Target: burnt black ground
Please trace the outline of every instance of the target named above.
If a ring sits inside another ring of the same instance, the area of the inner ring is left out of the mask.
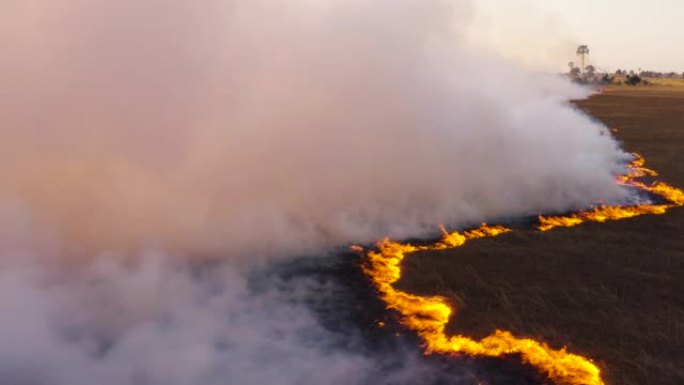
[[[342,251],[322,257],[302,258],[273,266],[266,272],[261,271],[253,279],[253,290],[272,289],[275,281],[280,293],[296,290],[299,294],[293,297],[295,304],[302,304],[315,315],[329,333],[325,342],[331,351],[350,353],[367,357],[378,366],[367,380],[367,384],[428,385],[545,385],[550,383],[533,368],[522,364],[518,358],[499,359],[424,355],[421,348],[421,341],[412,333],[399,325],[396,313],[386,310],[371,283],[361,270],[363,261],[358,254]],[[414,376],[395,375],[403,371],[420,372],[418,381]]]
[[[664,215],[643,217],[602,224],[591,224],[544,233],[524,231],[495,238],[474,241],[457,250],[416,254],[407,259],[401,287],[412,293],[444,295],[457,305],[458,311],[449,328],[467,335],[483,336],[498,328],[545,341],[556,347],[568,346],[570,350],[596,359],[610,385],[652,384],[684,384],[684,209],[676,208]],[[684,188],[684,88],[620,88],[576,103],[577,107],[614,129],[624,148],[644,154],[649,166],[661,173],[659,179]]]

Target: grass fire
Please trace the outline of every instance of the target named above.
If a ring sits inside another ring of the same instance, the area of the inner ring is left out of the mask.
[[[0,9],[0,385],[598,385],[682,384],[684,258],[681,240],[684,173],[682,154],[682,77],[675,70],[678,50],[663,48],[683,39],[662,39],[664,27],[679,34],[682,12],[647,18],[628,7],[533,0],[513,6],[492,0],[26,0],[1,2]],[[642,55],[652,47],[618,29],[630,15],[641,22],[658,19],[656,54]],[[598,12],[613,28],[576,28]],[[622,45],[605,44],[608,29]],[[363,253],[350,251],[350,245],[364,245]]]
[[[460,335],[448,336],[445,331],[447,325],[452,319],[453,308],[443,297],[424,297],[397,290],[393,285],[402,277],[401,264],[405,258],[418,251],[450,249],[461,247],[468,241],[488,237],[493,237],[513,231],[507,227],[482,225],[478,228],[463,232],[448,232],[443,229],[444,235],[437,243],[417,246],[396,242],[386,239],[378,242],[376,251],[368,251],[365,272],[371,278],[389,309],[399,313],[403,324],[409,329],[416,332],[423,340],[426,353],[482,355],[494,357],[520,355],[523,361],[537,368],[558,384],[569,385],[601,385],[605,383],[601,377],[599,368],[589,359],[562,349],[555,350],[544,343],[528,338],[519,338],[506,331],[498,330],[493,334],[479,340]],[[539,217],[538,230],[547,231],[557,227],[571,227],[586,222],[604,222],[610,220],[618,220],[646,214],[663,214],[670,208],[684,205],[684,191],[661,182],[656,182],[648,186],[636,179],[647,175],[656,176],[656,172],[644,167],[645,160],[637,154],[628,167],[630,172],[619,179],[620,183],[639,188],[668,202],[658,205],[649,204],[630,206],[604,206],[566,216]]]

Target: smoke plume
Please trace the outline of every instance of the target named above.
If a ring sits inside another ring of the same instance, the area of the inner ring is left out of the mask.
[[[0,181],[0,377],[14,384],[358,384],[375,376],[373,358],[324,346],[330,334],[295,300],[306,287],[251,293],[247,274],[275,260],[384,237],[419,236],[441,224],[460,225],[495,218],[582,207],[598,200],[622,200],[626,193],[613,182],[625,156],[603,127],[569,106],[568,99],[586,96],[586,91],[555,78],[528,73],[516,64],[466,46],[461,35],[471,11],[468,2],[440,0],[369,1],[353,0],[214,0],[199,2],[187,0],[25,0],[1,5]],[[198,272],[207,261],[220,261],[216,270]]]

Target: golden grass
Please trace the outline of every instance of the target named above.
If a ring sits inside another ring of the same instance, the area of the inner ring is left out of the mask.
[[[673,88],[684,88],[684,78],[643,78],[648,81],[649,85],[640,85],[636,87],[631,86],[624,84],[625,80],[625,76],[615,76],[615,83],[619,82],[623,84],[619,85],[614,85],[610,87],[629,87],[637,89],[644,88],[662,87]]]

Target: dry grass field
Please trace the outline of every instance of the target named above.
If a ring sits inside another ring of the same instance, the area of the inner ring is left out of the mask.
[[[456,314],[450,325],[452,331],[475,336],[485,336],[497,328],[510,330],[519,335],[532,336],[556,347],[567,346],[570,350],[593,358],[600,365],[609,384],[616,385],[657,384],[684,384],[684,209],[680,208],[658,216],[648,216],[602,224],[594,223],[542,233],[530,230],[472,242],[456,250],[416,254],[407,259],[400,287],[412,293],[444,295],[457,305]],[[614,87],[601,94],[576,103],[577,107],[614,129],[625,150],[642,153],[651,167],[660,172],[660,179],[680,187],[684,186],[684,87],[650,86],[646,87]]]
[[[684,87],[684,78],[644,78],[651,84],[647,87],[662,87],[669,88]],[[625,76],[615,76],[615,81],[621,83],[625,81]],[[619,87],[631,87],[633,86],[623,85]],[[645,86],[639,86],[641,88]]]

